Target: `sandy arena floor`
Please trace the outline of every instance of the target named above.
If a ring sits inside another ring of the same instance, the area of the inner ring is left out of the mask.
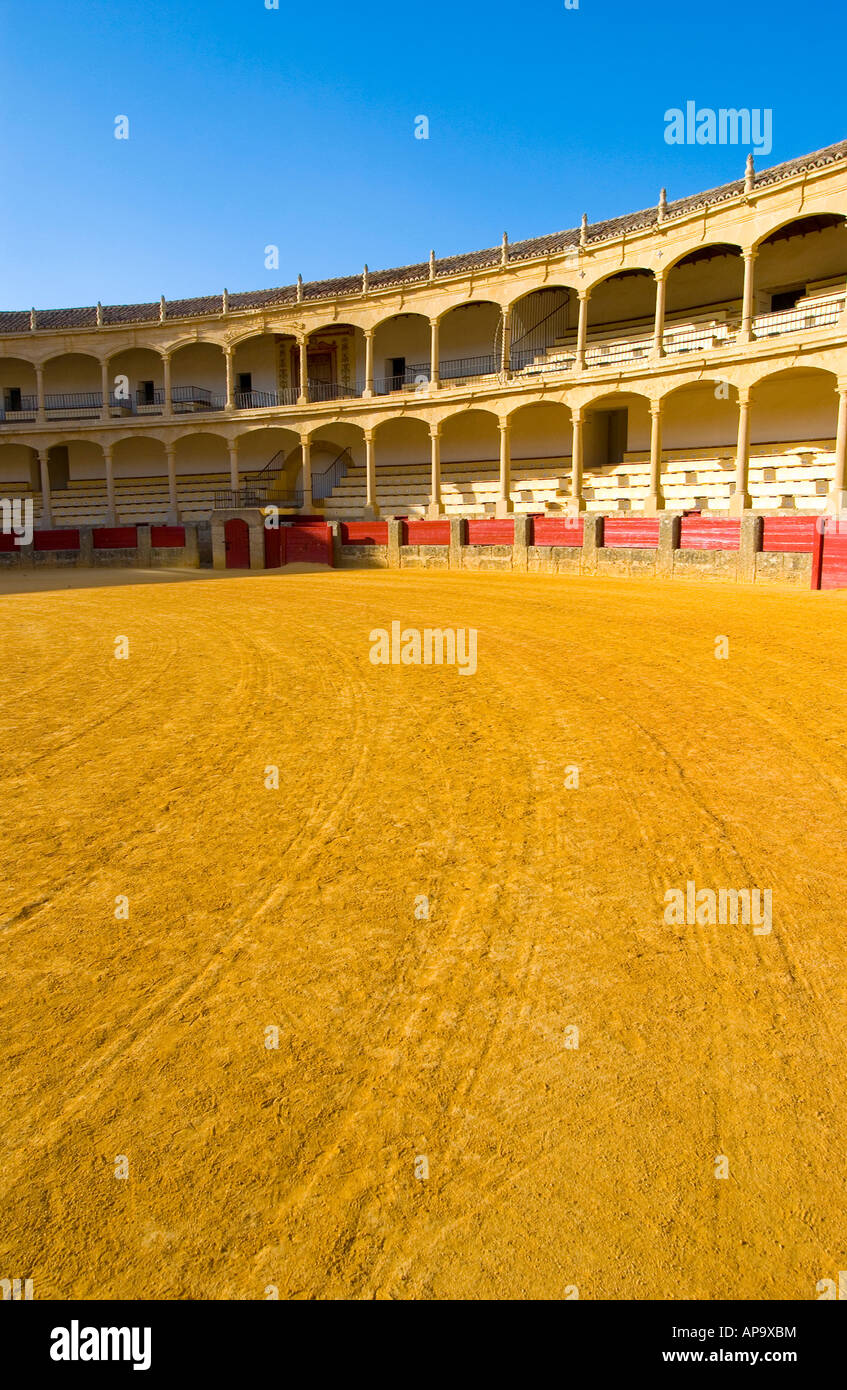
[[[847,839],[847,595],[633,581],[405,573],[280,574],[248,577],[43,576],[0,598],[3,1051],[0,1276],[34,1277],[35,1297],[263,1299],[270,1284],[284,1297],[561,1297],[574,1285],[582,1298],[815,1298],[815,1284],[847,1267],[842,1165],[847,1145],[845,1006]],[[478,628],[479,669],[371,666],[367,634],[389,624]],[[772,888],[773,932],[757,937],[748,925],[665,925],[666,888]],[[729,661],[714,658],[717,635],[730,637]],[[269,764],[280,766],[279,790],[263,786]],[[113,657],[118,635],[129,637],[129,660]],[[117,896],[129,898],[129,920],[114,918]],[[431,899],[429,921],[414,915],[421,894]],[[728,1158],[729,1178],[715,1179],[716,1156]],[[265,1048],[268,1026],[279,1027],[279,1049]],[[114,1177],[117,1155],[128,1159],[129,1179]],[[579,789],[566,787],[567,766],[579,767]]]

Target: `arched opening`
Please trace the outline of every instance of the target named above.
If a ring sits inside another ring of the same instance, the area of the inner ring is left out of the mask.
[[[233,358],[234,405],[236,409],[262,409],[284,404],[293,404],[297,400],[283,400],[283,390],[291,385],[287,377],[284,384],[282,379],[283,353],[290,355],[290,350],[295,341],[290,335],[263,333],[240,341],[235,347]]]
[[[373,343],[373,391],[377,396],[397,391],[408,391],[429,384],[431,373],[430,355],[431,337],[429,320],[421,314],[408,313],[395,315],[379,324],[375,329]]]
[[[656,307],[656,281],[652,272],[642,267],[618,272],[600,281],[591,288],[587,311],[586,366],[596,368],[646,357],[651,349]]]
[[[535,376],[546,372],[567,370],[572,366],[575,354],[579,301],[575,292],[565,287],[550,286],[525,294],[512,305],[509,338],[509,364],[511,372],[525,376]]]
[[[722,243],[698,248],[679,259],[668,271],[666,293],[663,344],[665,353],[701,352],[730,342],[740,316],[744,279],[744,265],[740,247],[730,244]]]
[[[588,402],[584,408],[583,441],[584,495],[587,511],[636,511],[644,507],[650,488],[650,462],[651,421],[648,399],[636,393],[614,391]]]
[[[219,435],[198,431],[181,437],[174,442],[174,462],[178,483],[181,515],[188,521],[207,519],[215,505],[216,493],[228,492],[230,480],[230,456],[228,442]]]
[[[0,419],[11,422],[18,421],[31,421],[35,419],[37,410],[36,385],[36,375],[34,366],[26,360],[14,357],[1,357],[0,362]]]
[[[489,301],[476,301],[458,306],[446,311],[439,322],[439,377],[443,386],[458,385],[477,378],[489,376],[500,370],[497,354],[501,323],[501,311],[499,305]]]
[[[345,520],[361,515],[366,505],[366,483],[364,434],[360,427],[340,422],[333,422],[315,430],[310,437],[310,456],[312,499],[314,506],[322,507],[326,520]]]
[[[752,332],[755,338],[763,338],[788,332],[833,326],[844,309],[847,280],[847,222],[842,214],[824,213],[796,219],[776,229],[759,242],[756,251]]]
[[[108,367],[110,386],[110,416],[117,417],[134,414],[141,415],[161,415],[164,410],[164,369],[161,355],[153,349],[139,348],[127,348],[108,358]]]
[[[10,443],[0,443],[0,487],[4,496],[11,497],[21,496],[28,493],[37,493],[40,489],[39,465],[36,451],[28,446]]]
[[[358,397],[362,394],[365,364],[364,335],[362,330],[351,324],[335,323],[310,331],[307,340],[308,398],[314,402]],[[292,354],[292,378],[294,385],[300,386],[300,356],[296,346]]]
[[[835,374],[822,369],[800,368],[777,372],[758,381],[750,393],[749,492],[753,506],[760,510],[794,510],[814,513],[822,510],[826,496],[833,485],[838,397]]]
[[[226,403],[226,370],[224,353],[219,345],[207,342],[194,342],[175,349],[171,357],[171,388],[172,406],[174,413],[188,414],[222,410]]]
[[[118,440],[113,447],[112,460],[116,511],[122,522],[130,524],[148,521],[161,522],[169,518],[169,507],[166,452],[161,440],[142,434]]]
[[[499,493],[499,464],[500,436],[497,417],[487,410],[471,409],[448,416],[442,423],[441,442],[442,495],[446,510],[465,515],[494,514]]]
[[[571,410],[559,402],[537,402],[518,407],[509,418],[510,434],[511,490],[518,511],[561,510],[561,496],[566,488],[565,477],[571,472],[573,436]]]
[[[98,418],[101,412],[102,402],[102,380],[101,365],[98,359],[88,354],[72,353],[57,356],[46,362],[44,368],[45,413],[48,420]]]
[[[238,436],[238,468],[242,486],[251,496],[245,502],[253,501],[255,505],[270,504],[301,507],[303,500],[302,453],[299,436],[292,430],[270,427],[248,431]]]
[[[430,501],[431,485],[431,444],[429,428],[422,420],[411,418],[398,418],[385,421],[378,425],[375,431],[377,488],[380,508],[383,515],[419,517],[425,514]]]
[[[738,429],[738,392],[726,381],[710,380],[680,386],[664,396],[661,402],[661,427],[662,449],[661,485],[666,508],[719,512],[727,510],[732,492]]]

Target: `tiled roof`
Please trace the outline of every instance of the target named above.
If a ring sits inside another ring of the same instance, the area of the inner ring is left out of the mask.
[[[820,150],[755,173],[754,188],[761,189],[785,179],[832,164],[847,157],[847,139]],[[511,263],[560,252],[580,242],[580,228],[574,228],[509,244],[506,256]],[[744,191],[743,178],[707,191],[666,203],[665,222],[731,200]],[[599,242],[655,224],[657,213],[656,206],[586,226],[586,243]],[[60,309],[40,309],[36,311],[36,329],[56,331],[95,327],[98,319],[96,306]],[[297,301],[297,285],[228,295],[230,312],[292,304]],[[498,246],[434,261],[435,278],[500,264],[502,248]],[[306,283],[302,287],[303,302],[360,294],[362,287],[362,274]],[[181,319],[223,314],[223,295],[166,301],[165,319]],[[372,289],[428,281],[430,270],[428,261],[369,273],[369,284]],[[159,321],[161,304],[155,303],[101,307],[103,325],[130,324]],[[0,334],[29,333],[31,326],[30,311],[0,311]]]

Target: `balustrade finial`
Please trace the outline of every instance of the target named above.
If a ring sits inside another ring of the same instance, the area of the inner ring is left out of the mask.
[[[659,223],[663,222],[665,218],[667,209],[667,190],[663,187],[660,191],[657,213],[657,219]]]
[[[362,294],[367,294],[369,287],[369,273],[368,266],[366,263],[363,268],[362,283]]]
[[[429,278],[431,281],[435,279],[435,255],[434,250],[431,249],[429,256]]]
[[[509,244],[507,231],[506,233],[504,230],[501,245],[501,264],[506,265],[508,258],[508,250]]]
[[[223,291],[222,302],[222,310],[225,315],[229,310],[229,298],[228,289],[225,287]]]
[[[160,321],[164,321],[166,316],[166,303],[164,295],[160,296],[159,319]]]
[[[587,242],[588,216],[587,213],[583,213],[581,222],[580,233],[580,246],[585,246]]]
[[[755,175],[755,170],[753,154],[752,152],[747,155],[745,174],[745,180],[744,189],[745,193],[749,193],[753,191]]]
[[[303,301],[303,279],[302,274],[298,274],[297,281],[297,288],[296,299],[298,303]]]
[[[36,311],[34,307],[32,307],[30,313],[30,331],[36,331]]]

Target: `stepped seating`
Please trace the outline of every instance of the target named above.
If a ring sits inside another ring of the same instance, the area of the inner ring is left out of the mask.
[[[441,487],[444,510],[447,515],[482,516],[493,512],[499,492],[498,462],[488,461],[442,465]],[[548,458],[540,460],[517,460],[512,462],[512,492],[516,511],[554,510],[561,505],[560,480],[569,470],[569,460],[562,458]],[[382,514],[423,515],[429,502],[430,488],[430,465],[425,463],[401,465],[380,465],[377,469],[377,500]],[[365,505],[366,491],[365,470],[360,467],[351,467],[327,500],[324,511],[327,520],[350,519],[360,515]]]
[[[54,489],[51,498],[52,522],[56,528],[107,524],[108,508],[105,480],[71,480],[66,489]],[[167,478],[159,477],[115,479],[115,503],[120,522],[128,525],[147,522],[156,524],[166,521],[169,509]],[[183,520],[193,522],[208,520],[214,505],[215,491],[229,486],[229,472],[221,474],[178,475],[177,481],[180,512]],[[33,496],[36,524],[41,519],[41,493],[32,494],[23,484],[11,489],[19,497]]]

